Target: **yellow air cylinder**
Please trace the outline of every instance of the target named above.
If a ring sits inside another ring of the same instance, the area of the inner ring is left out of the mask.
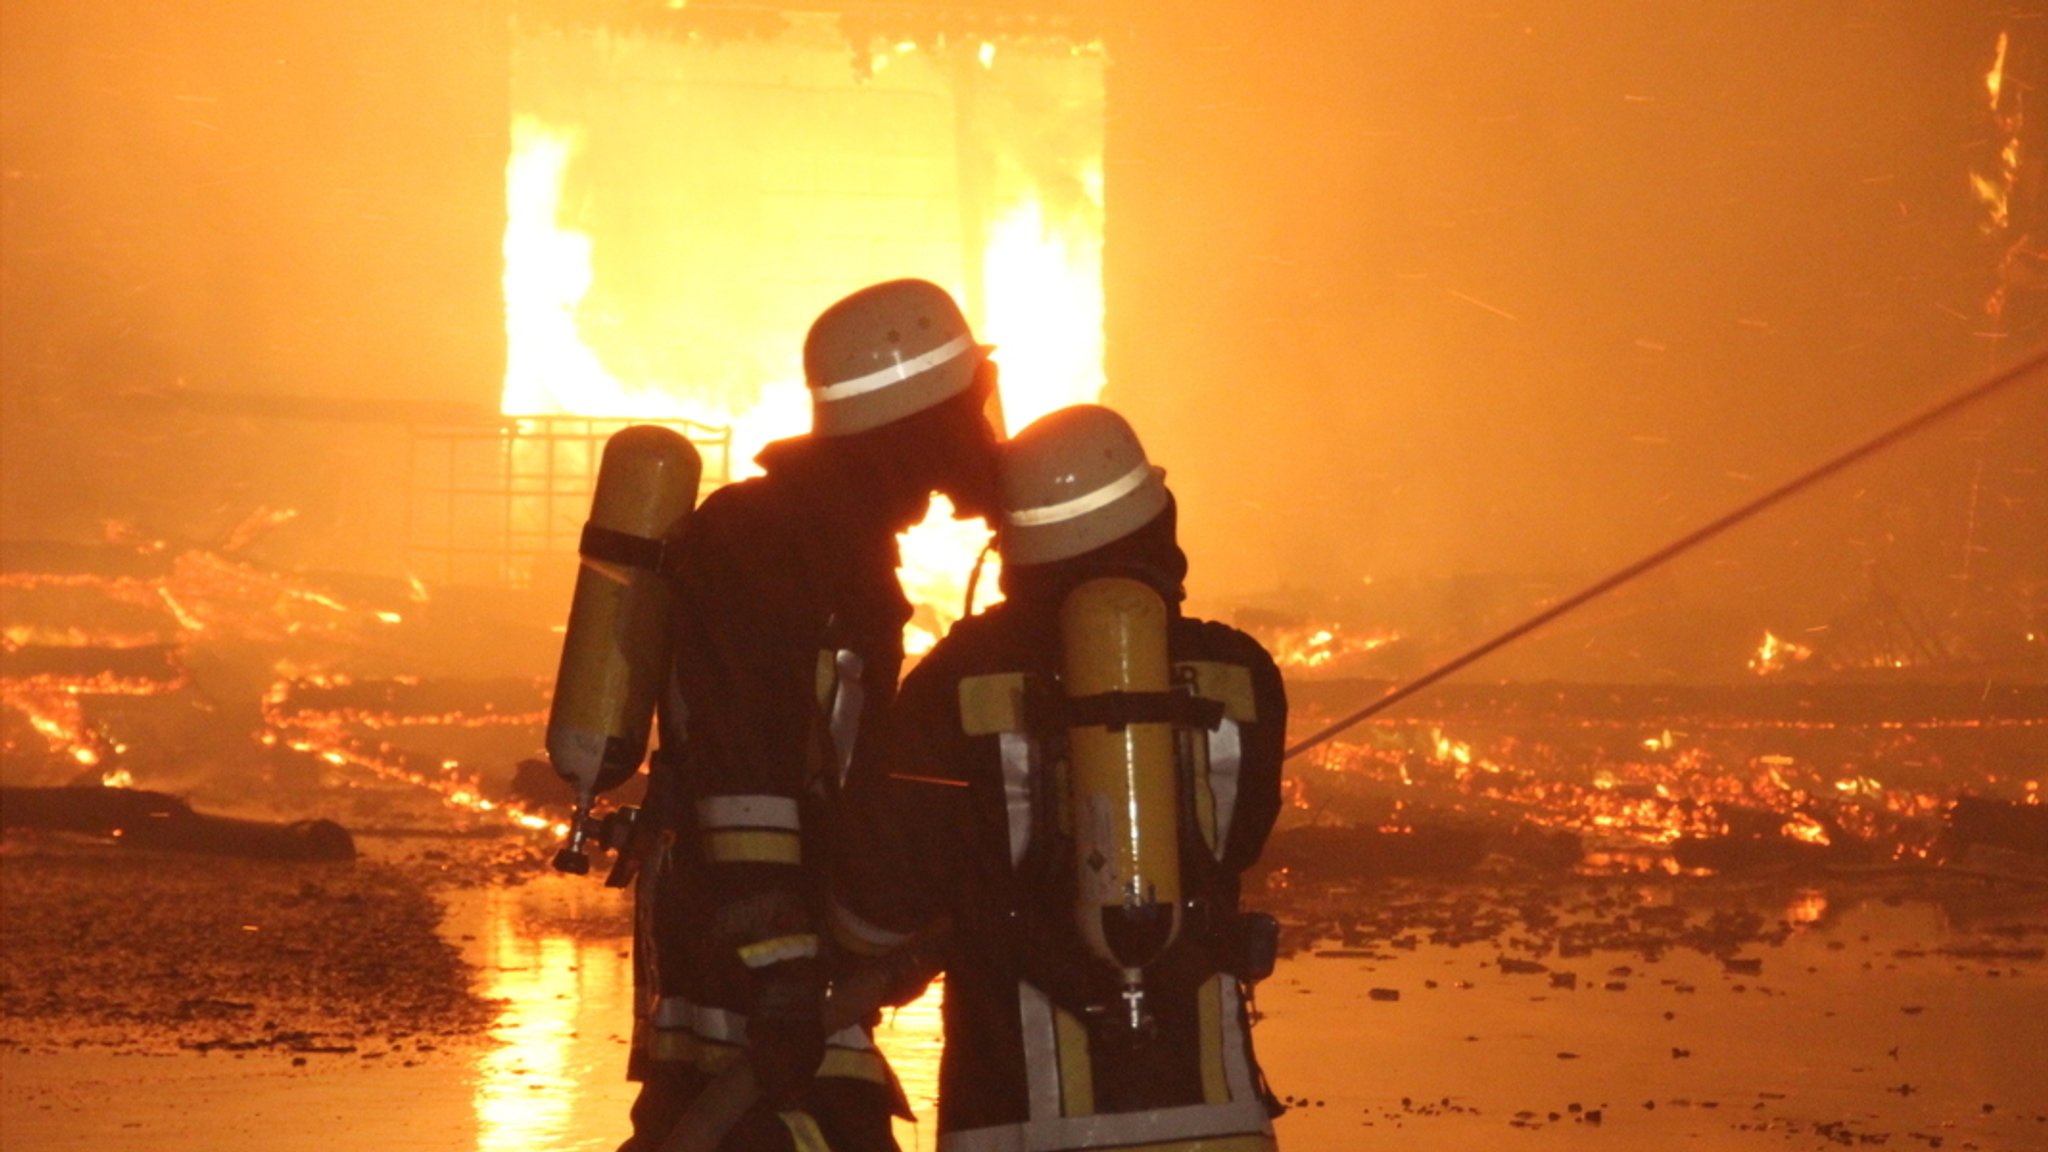
[[[1060,612],[1063,686],[1076,715],[1071,728],[1068,792],[1076,855],[1076,912],[1081,933],[1094,953],[1123,971],[1134,1024],[1141,1016],[1140,971],[1171,944],[1179,928],[1181,889],[1178,837],[1178,788],[1173,727],[1165,720],[1134,722],[1128,716],[1148,713],[1141,701],[1161,701],[1170,688],[1166,606],[1160,596],[1145,583],[1109,576],[1088,581],[1067,595]]]
[[[680,433],[665,427],[637,424],[612,435],[605,447],[580,548],[581,568],[577,576],[545,738],[553,767],[578,793],[578,826],[572,849],[580,849],[581,823],[595,795],[630,780],[645,756],[655,707],[669,677],[671,584],[659,570],[664,550],[675,542],[694,504],[702,467],[698,452]]]

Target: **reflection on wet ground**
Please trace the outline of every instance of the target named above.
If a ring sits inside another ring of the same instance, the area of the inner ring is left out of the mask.
[[[552,881],[516,889],[464,893],[449,922],[470,951],[479,971],[480,991],[503,1005],[489,1028],[489,1042],[474,1053],[474,1105],[478,1152],[522,1152],[533,1148],[598,1149],[617,1146],[630,1096],[621,1086],[630,1027],[632,973],[628,939],[612,934],[575,931],[590,903],[620,904],[619,893]],[[613,1120],[615,1137],[594,1120],[608,1112]],[[566,921],[545,912],[574,912]],[[557,909],[535,907],[542,898]]]
[[[2048,1148],[2048,982],[2048,897],[2037,887],[1927,877],[1753,882],[1574,880],[1540,888],[1469,879],[1282,900],[1297,950],[1259,990],[1257,1044],[1274,1089],[1293,1106],[1278,1127],[1289,1150],[1566,1148],[1749,1150],[1850,1145],[2011,1151]],[[444,931],[472,964],[495,1013],[484,1034],[384,1060],[369,1051],[296,1057],[275,1051],[144,1056],[23,1043],[13,1020],[0,1066],[0,1146],[15,1149],[543,1149],[606,1152],[624,1138],[633,1088],[624,1078],[633,991],[624,893],[549,873],[519,884],[448,890]],[[1684,906],[1695,921],[1762,925],[1717,941],[1682,928],[1674,915],[1662,947],[1631,930],[1604,944],[1581,933],[1510,925],[1464,936],[1415,924],[1457,925],[1499,904],[1528,922]],[[939,1025],[937,993],[894,1014],[880,1033],[923,1123],[898,1129],[906,1152],[932,1149]]]
[[[633,995],[629,936],[624,933],[625,897],[584,880],[548,875],[516,889],[460,894],[450,915],[450,929],[477,963],[482,993],[503,1003],[488,1032],[492,1042],[474,1053],[474,1091],[477,1152],[511,1152],[539,1148],[575,1150],[614,1148],[625,1136],[633,1086],[624,1081]],[[907,1152],[934,1146],[933,1113],[936,1104],[942,986],[934,986],[922,999],[888,1014],[877,1031],[921,1123],[898,1125],[898,1138]]]
[[[515,889],[458,893],[450,910],[449,930],[477,966],[482,994],[502,1003],[484,1044],[473,1053],[476,1152],[521,1152],[532,1149],[592,1150],[613,1148],[625,1137],[633,1086],[624,1080],[633,997],[630,937],[625,934],[626,897],[585,880],[548,874]],[[921,1122],[898,1125],[898,1138],[907,1152],[936,1144],[931,1122],[936,1104],[942,986],[935,985],[922,999],[888,1014],[877,1032]]]
[[[1769,1147],[1824,1148],[1850,1144],[1998,1150],[2048,1149],[2048,1065],[2040,1022],[2048,1019],[2041,947],[2044,905],[2040,895],[1979,899],[1952,908],[1921,900],[1867,901],[1801,888],[1784,895],[1778,915],[1794,928],[1783,941],[1724,957],[1676,949],[1655,958],[1595,954],[1515,962],[1500,946],[1329,949],[1299,956],[1260,989],[1258,1045],[1274,1088],[1295,1106],[1279,1124],[1284,1145],[1314,1149],[1386,1148],[1493,1149],[1514,1129],[1517,1147],[1747,1149]]]

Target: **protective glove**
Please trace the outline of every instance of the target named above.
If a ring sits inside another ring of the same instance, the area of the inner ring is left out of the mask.
[[[812,1082],[824,1056],[825,1034],[821,1018],[825,985],[816,961],[796,960],[770,966],[758,974],[755,1007],[748,1021],[747,1055],[763,1097],[778,1109],[790,1108]]]

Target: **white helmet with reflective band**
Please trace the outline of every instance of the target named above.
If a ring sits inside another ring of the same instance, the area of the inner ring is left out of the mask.
[[[804,347],[804,368],[813,406],[813,432],[827,437],[867,431],[931,407],[967,389],[988,349],[975,344],[965,318],[951,296],[941,287],[923,280],[905,279],[876,284],[847,296],[824,311],[812,325]]]
[[[1169,504],[1163,469],[1151,466],[1131,426],[1114,411],[1098,405],[1077,405],[1057,410],[1033,422],[1004,445],[1000,471],[1003,512],[998,545],[1005,564],[1026,565],[1052,562],[1080,555],[1130,534],[1160,514]]]

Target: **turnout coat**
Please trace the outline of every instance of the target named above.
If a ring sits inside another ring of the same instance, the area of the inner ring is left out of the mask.
[[[855,492],[857,478],[807,440],[772,444],[760,457],[768,475],[720,488],[691,516],[669,572],[676,586],[674,675],[660,715],[660,747],[651,764],[647,811],[657,835],[643,862],[636,899],[642,1012],[636,1026],[633,1075],[647,1083],[635,1120],[659,1134],[695,1087],[741,1058],[749,1016],[764,977],[797,965],[825,979],[820,929],[826,904],[828,830],[855,747],[868,738],[894,693],[902,659],[901,631],[912,612],[899,587],[894,529],[874,522],[882,513]],[[865,1025],[828,1036],[817,1118],[783,1116],[800,1148],[818,1124],[833,1147],[854,1145],[829,1113],[850,1108],[864,1115],[858,1126],[887,1140],[887,1113],[901,1097]]]
[[[946,975],[939,1119],[940,1152],[1056,1152],[1129,1147],[1247,1152],[1272,1149],[1270,1118],[1278,1109],[1253,1056],[1247,994],[1261,966],[1257,936],[1239,910],[1239,877],[1259,853],[1278,812],[1286,703],[1281,679],[1269,655],[1247,635],[1223,625],[1174,616],[1168,638],[1178,689],[1222,705],[1213,730],[1184,730],[1178,743],[1183,925],[1177,941],[1143,977],[1157,1032],[1135,1035],[1124,1022],[1118,974],[1085,951],[1072,907],[1074,866],[1063,814],[1064,728],[1057,717],[1058,598],[1087,572],[1021,590],[982,616],[965,619],[908,676],[886,723],[887,739],[869,745],[857,759],[835,865],[833,930],[848,949],[875,954],[913,952]]]

